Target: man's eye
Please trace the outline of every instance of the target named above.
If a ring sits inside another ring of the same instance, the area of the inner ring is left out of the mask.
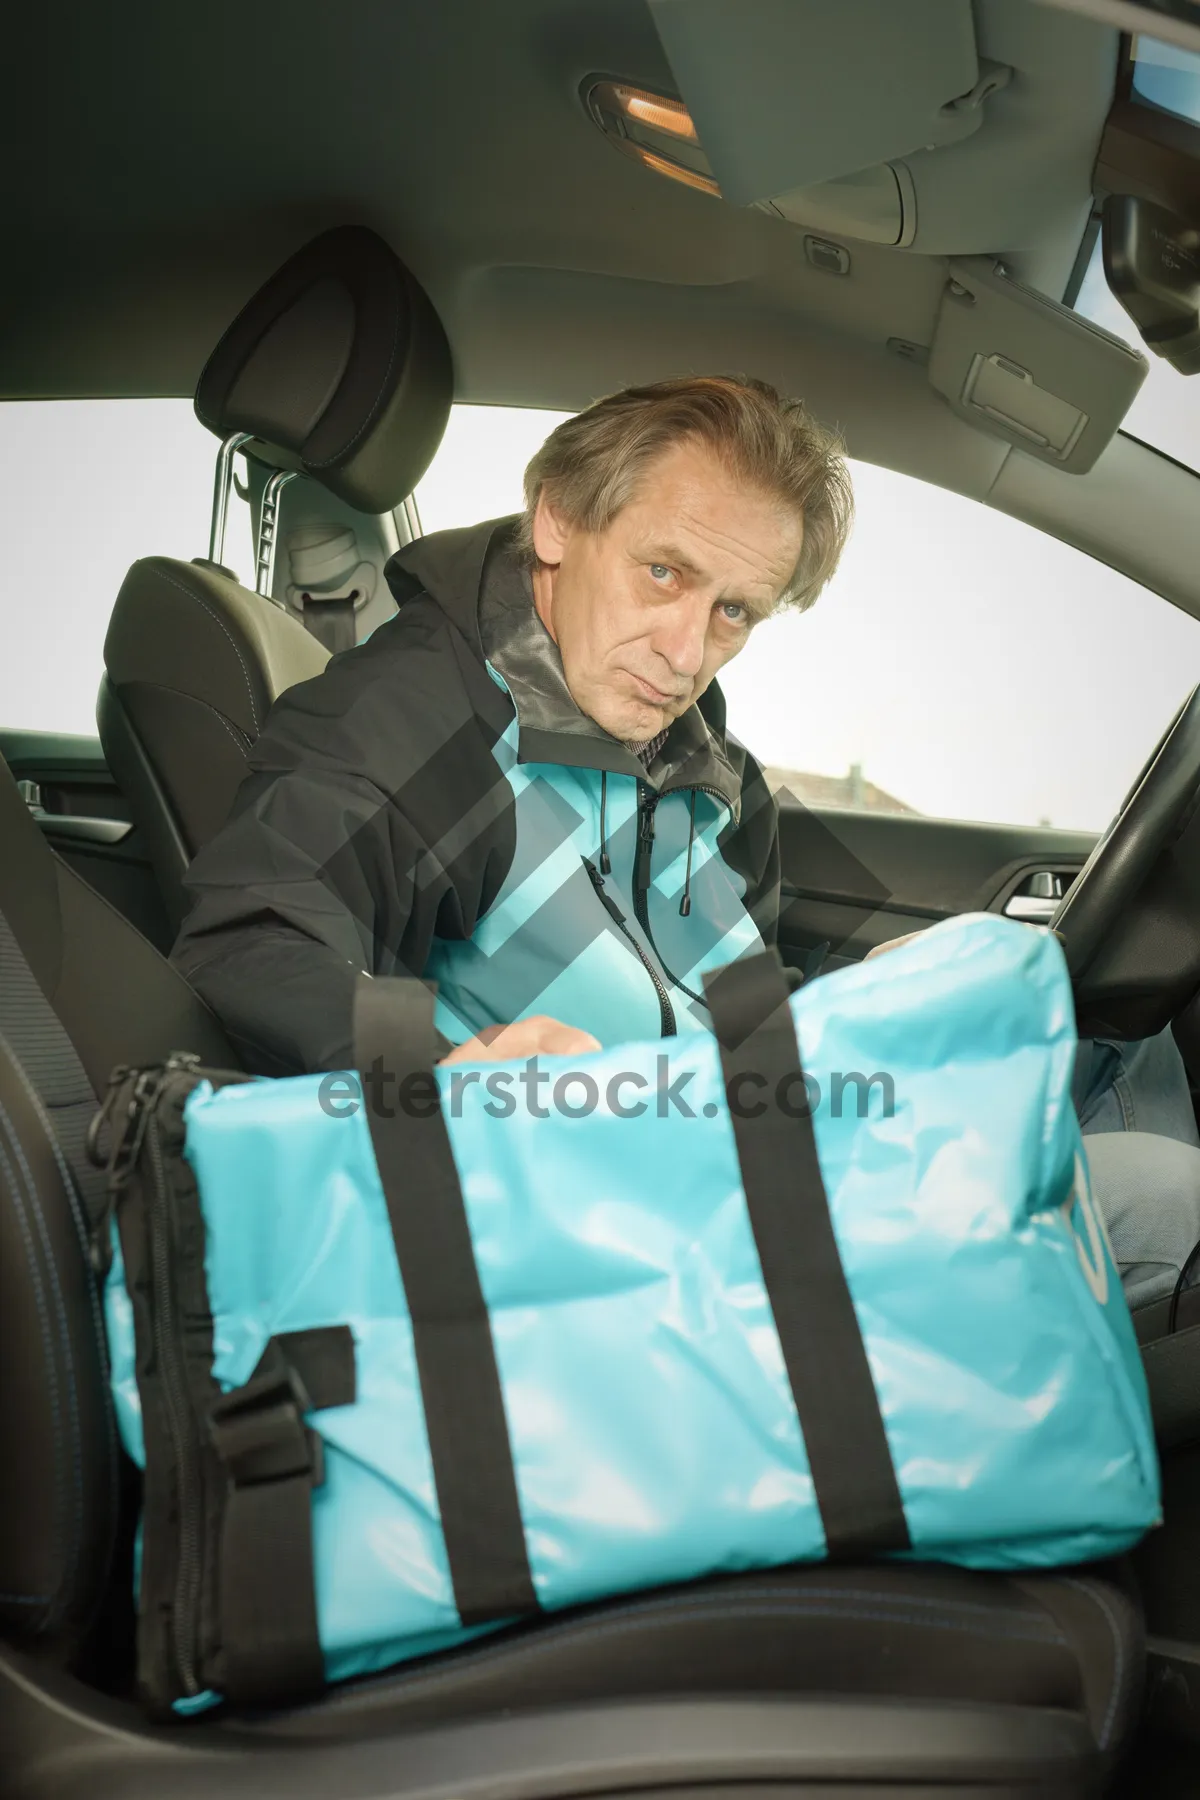
[[[648,566],[652,578],[657,582],[664,582],[670,578],[671,571],[667,566],[655,563]]]
[[[747,608],[741,603],[728,602],[719,604],[719,610],[721,614],[728,622],[739,625],[748,622],[748,615]]]

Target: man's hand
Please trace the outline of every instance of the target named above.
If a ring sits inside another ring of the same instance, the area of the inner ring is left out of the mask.
[[[865,953],[864,961],[872,957],[897,948],[911,942],[924,935],[924,931],[917,931],[889,940],[872,948]],[[1037,926],[1034,921],[1021,921],[1037,929],[1044,929],[1044,927]]]
[[[458,1046],[442,1059],[443,1065],[472,1061],[517,1060],[539,1055],[574,1055],[598,1050],[603,1046],[589,1034],[547,1016],[538,1015],[512,1024],[490,1026]]]

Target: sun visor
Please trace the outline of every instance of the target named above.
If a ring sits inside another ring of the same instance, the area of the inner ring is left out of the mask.
[[[984,100],[1011,72],[979,59],[968,0],[814,0],[651,0],[650,10],[681,93],[724,198],[740,206],[775,201],[788,217],[787,196],[891,162],[919,150],[955,142],[979,128]],[[893,211],[898,201],[881,169],[878,186]],[[894,243],[900,234],[876,226],[872,235]],[[880,195],[868,195],[868,214],[882,203]]]
[[[990,257],[952,260],[939,310],[928,366],[929,380],[959,415],[982,429],[1069,473],[1088,472],[1117,430],[1147,373],[1147,359],[1120,339],[1046,297],[1012,280]]]

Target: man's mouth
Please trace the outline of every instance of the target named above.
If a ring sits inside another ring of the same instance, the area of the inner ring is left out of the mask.
[[[669,694],[656,687],[639,675],[629,672],[631,680],[642,697],[651,703],[662,708],[674,708],[682,696]]]

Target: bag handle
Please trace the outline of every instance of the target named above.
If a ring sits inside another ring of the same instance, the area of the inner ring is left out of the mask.
[[[539,1610],[528,1558],[502,1389],[488,1312],[477,1269],[466,1210],[433,1070],[438,1044],[433,1022],[435,990],[417,979],[359,977],[354,995],[355,1063],[361,1073],[369,1128],[410,1316],[435,1483],[456,1607],[464,1626],[527,1616]]]
[[[705,996],[716,1032],[747,1208],[804,1443],[830,1558],[844,1560],[910,1548],[909,1532],[880,1407],[853,1300],[842,1265],[821,1170],[784,968],[773,951],[734,961],[704,979]]]

